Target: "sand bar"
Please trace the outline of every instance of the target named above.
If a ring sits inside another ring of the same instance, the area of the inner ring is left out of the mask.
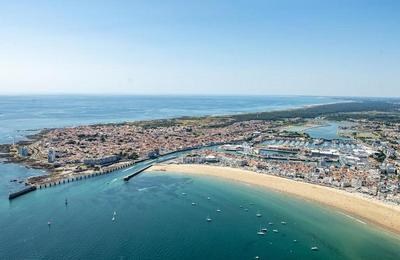
[[[398,234],[400,234],[400,206],[390,205],[384,203],[377,200],[366,198],[359,195],[336,189],[307,183],[297,181],[269,175],[256,173],[251,171],[232,168],[206,165],[164,164],[160,164],[152,167],[147,171],[161,171],[185,173],[219,177],[242,182],[254,185],[258,185],[306,199],[321,203],[325,205],[333,207],[365,221],[374,224]]]

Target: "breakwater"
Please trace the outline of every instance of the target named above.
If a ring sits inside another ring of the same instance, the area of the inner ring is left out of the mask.
[[[115,171],[123,169],[131,166],[139,162],[137,161],[131,161],[123,164],[115,165],[104,168],[99,171],[94,172],[89,174],[86,174],[78,175],[51,181],[38,184],[35,186],[39,189],[47,188],[58,185],[65,184],[72,182],[83,180],[103,175],[111,173]]]
[[[148,165],[128,175],[123,178],[125,182],[126,181],[130,181],[128,180],[135,176],[144,171],[152,166],[153,166],[153,164],[149,164],[151,165]]]
[[[30,186],[28,187],[23,189],[19,191],[12,193],[9,194],[9,200],[11,200],[28,193],[33,191],[37,189],[36,186]]]
[[[93,172],[89,174],[79,174],[65,177],[61,176],[57,179],[47,180],[37,183],[31,182],[31,186],[35,187],[35,189],[42,189],[51,187],[63,184],[66,184],[99,176],[111,173],[115,171],[130,167],[139,163],[143,163],[149,161],[150,163],[154,160],[159,163],[163,162],[177,158],[179,153],[183,153],[199,149],[221,145],[226,144],[238,143],[244,140],[236,140],[233,142],[218,142],[207,144],[208,145],[190,147],[162,154],[153,159],[149,158],[145,158],[133,161],[117,164],[119,165],[113,165],[103,168],[99,171]],[[145,170],[152,165],[147,165],[144,169],[137,173],[137,174]]]

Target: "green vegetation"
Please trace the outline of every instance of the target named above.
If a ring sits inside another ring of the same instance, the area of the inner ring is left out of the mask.
[[[400,105],[395,103],[384,101],[361,101],[357,102],[353,102],[341,103],[322,105],[290,110],[278,111],[244,114],[230,116],[237,121],[260,120],[277,120],[285,118],[306,118],[327,117],[328,119],[337,118],[346,113],[353,113],[358,112],[358,113],[371,111],[384,112],[399,112]]]
[[[364,119],[386,121],[400,121],[400,104],[398,103],[387,101],[379,101],[365,100],[362,101],[339,103],[314,106],[296,109],[276,111],[239,114],[235,115],[219,116],[191,117],[184,117],[172,119],[145,121],[137,122],[136,124],[145,128],[151,128],[164,127],[178,125],[199,124],[208,127],[223,127],[236,122],[255,120],[268,120],[270,121],[286,119],[299,119],[323,117],[329,120],[342,121],[350,118],[357,119]]]

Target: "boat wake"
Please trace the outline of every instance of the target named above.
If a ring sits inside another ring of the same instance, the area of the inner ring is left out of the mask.
[[[158,187],[156,186],[149,186],[151,187],[146,187],[138,189],[138,191],[145,191],[155,187]]]
[[[130,170],[134,168],[136,166],[131,166],[133,167],[130,167],[122,171],[123,172],[129,171]]]

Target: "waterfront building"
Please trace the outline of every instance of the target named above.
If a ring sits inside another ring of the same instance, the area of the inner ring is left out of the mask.
[[[56,153],[54,149],[52,148],[50,148],[48,152],[48,162],[50,163],[54,163],[56,158]]]
[[[252,154],[252,148],[249,143],[245,142],[242,144],[243,149],[243,153],[246,155]]]
[[[151,151],[148,153],[148,157],[151,159],[155,159],[155,158],[159,157],[160,154],[158,149],[154,149],[156,150]]]
[[[25,157],[29,155],[28,148],[25,146],[21,147],[19,147],[19,155],[23,157]]]
[[[120,157],[116,155],[110,155],[112,156],[108,156],[100,158],[94,158],[86,159],[84,160],[84,164],[89,166],[102,165],[107,165],[115,163],[119,161],[120,159]]]

